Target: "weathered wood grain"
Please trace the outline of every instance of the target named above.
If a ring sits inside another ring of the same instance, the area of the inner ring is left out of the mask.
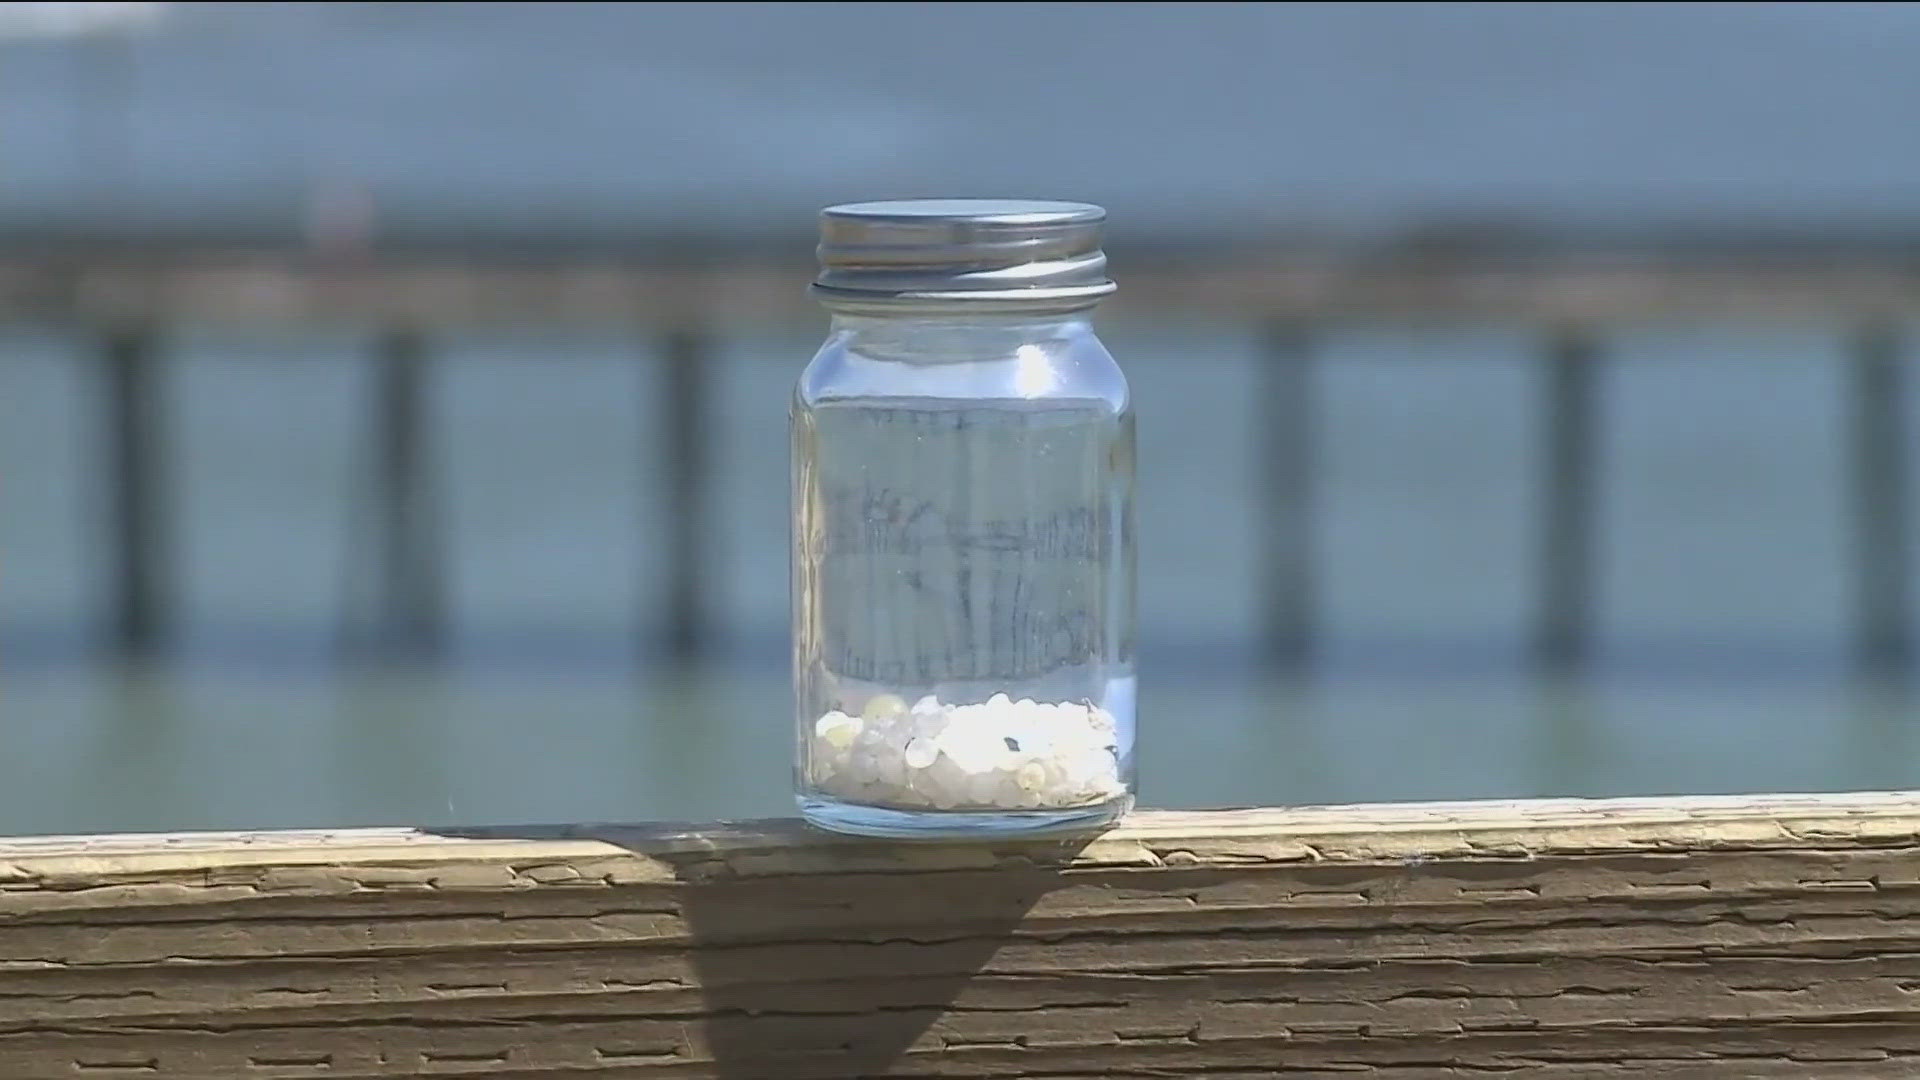
[[[1098,838],[1018,844],[890,844],[825,837],[790,823],[476,830],[440,835],[405,830],[0,840],[0,1077],[846,1077],[855,1076],[1888,1077],[1920,1074],[1920,795],[1882,795],[1420,805],[1141,814]]]

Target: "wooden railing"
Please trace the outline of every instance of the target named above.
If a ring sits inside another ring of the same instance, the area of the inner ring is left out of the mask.
[[[792,823],[76,837],[0,840],[0,1076],[49,1077],[705,1077],[791,1079],[880,1076],[1354,1076],[1422,1080],[1445,1077],[1884,1078],[1920,1072],[1920,960],[1909,929],[1920,917],[1920,795],[1891,794],[1415,805],[1139,814],[1102,835],[1017,843],[881,843],[823,836]]]
[[[1154,244],[1114,253],[1124,287],[1112,306],[1116,319],[1198,318],[1265,326],[1259,492],[1267,656],[1282,666],[1307,660],[1314,636],[1313,461],[1308,372],[1321,331],[1357,324],[1475,324],[1535,327],[1544,371],[1532,651],[1549,668],[1575,667],[1590,655],[1598,515],[1597,441],[1602,427],[1596,368],[1606,361],[1608,333],[1627,324],[1713,321],[1827,327],[1846,343],[1851,405],[1848,458],[1856,655],[1864,667],[1902,667],[1912,652],[1902,321],[1920,309],[1920,272],[1901,243],[1698,236],[1569,246],[1469,237],[1355,247],[1305,242],[1254,247]],[[161,649],[170,625],[162,413],[156,397],[158,344],[173,323],[365,326],[381,375],[370,424],[379,533],[372,576],[381,604],[368,652],[430,657],[446,628],[440,542],[420,444],[434,333],[453,326],[586,323],[634,327],[638,352],[662,366],[649,455],[668,475],[658,542],[668,554],[667,602],[648,614],[669,656],[693,658],[706,643],[706,436],[714,339],[733,323],[820,319],[803,290],[810,273],[794,243],[768,249],[662,240],[501,245],[420,243],[326,259],[243,237],[100,242],[17,237],[0,244],[0,316],[88,327],[100,340],[111,549],[109,639],[127,657]]]

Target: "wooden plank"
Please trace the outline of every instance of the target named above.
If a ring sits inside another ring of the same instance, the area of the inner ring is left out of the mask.
[[[1099,837],[1003,844],[882,843],[824,836],[787,821],[712,825],[28,838],[0,842],[0,1076],[509,1077],[1184,1076],[1881,1077],[1920,1070],[1920,793],[1379,806],[1141,814]]]
[[[183,248],[136,255],[0,252],[0,313],[12,318],[118,319],[243,324],[359,322],[423,324],[598,321],[610,325],[812,320],[822,317],[804,289],[813,271],[808,264],[746,261],[696,265],[636,264],[583,255],[530,265],[480,252],[440,259],[394,253],[347,265],[310,262],[283,252],[231,252]],[[1119,315],[1294,320],[1558,324],[1678,319],[1726,319],[1773,325],[1837,320],[1851,323],[1920,313],[1920,269],[1895,262],[1690,262],[1680,257],[1618,260],[1570,255],[1542,261],[1468,257],[1355,260],[1323,252],[1279,250],[1160,258],[1147,253],[1115,265],[1122,289],[1106,308]]]

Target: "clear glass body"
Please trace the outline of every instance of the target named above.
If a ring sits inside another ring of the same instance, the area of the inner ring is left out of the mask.
[[[1125,813],[1133,801],[1135,706],[1134,422],[1125,378],[1081,312],[1062,316],[836,315],[830,337],[801,376],[793,403],[793,670],[797,716],[796,791],[803,816],[824,828],[870,835],[924,836],[1020,833],[1094,827]]]

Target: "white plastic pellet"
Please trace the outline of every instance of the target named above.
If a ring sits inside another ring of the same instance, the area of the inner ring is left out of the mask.
[[[1096,804],[1123,794],[1116,728],[1112,715],[1087,701],[1039,702],[996,694],[983,703],[947,706],[929,694],[909,707],[897,695],[883,694],[869,700],[858,717],[835,710],[815,721],[809,748],[808,778],[821,793],[866,804],[920,809],[963,810],[1063,808]]]

